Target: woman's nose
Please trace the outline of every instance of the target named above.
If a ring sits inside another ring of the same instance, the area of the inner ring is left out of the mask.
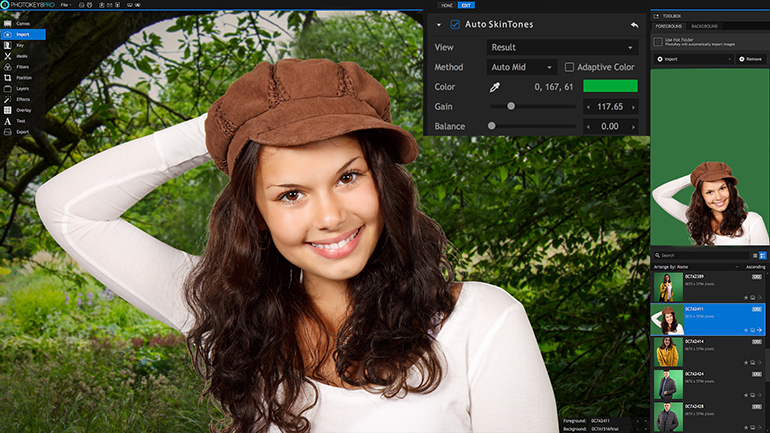
[[[315,215],[315,227],[320,230],[334,231],[340,228],[344,222],[346,217],[346,213],[341,198],[332,193],[319,195],[317,199]]]

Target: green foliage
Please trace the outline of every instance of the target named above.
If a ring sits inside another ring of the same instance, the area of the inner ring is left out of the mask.
[[[46,268],[37,267],[32,271],[16,272],[4,278],[8,282],[5,286],[4,295],[7,299],[6,305],[0,307],[5,326],[0,327],[0,335],[25,335],[35,338],[53,338],[68,337],[83,338],[132,337],[136,335],[148,335],[165,334],[173,331],[168,326],[154,320],[125,301],[112,294],[89,275],[84,277],[86,283],[79,286],[70,284],[71,272],[63,276],[56,274],[57,268],[69,269],[67,264],[58,263]]]
[[[422,75],[422,64],[423,60],[422,43],[423,35],[421,26],[404,14],[392,12],[369,11],[363,14],[342,14],[325,20],[317,21],[305,28],[295,48],[294,55],[299,58],[326,58],[336,62],[353,61],[369,73],[386,88],[391,98],[392,122],[401,126],[414,135],[419,141],[422,136],[422,100],[423,96]]]
[[[8,307],[10,313],[19,324],[22,331],[33,335],[39,333],[45,323],[46,317],[58,311],[62,310],[65,306],[65,296],[61,291],[46,287],[39,287],[26,290],[15,293]]]
[[[204,248],[207,233],[208,213],[221,189],[226,185],[228,178],[211,163],[196,168],[166,183],[152,192],[143,200],[124,214],[124,219],[165,242],[192,254],[200,254]]]
[[[11,431],[77,431],[132,432],[205,431],[210,420],[208,413],[199,409],[199,393],[203,385],[192,370],[183,337],[163,324],[148,317],[121,299],[96,294],[97,286],[89,276],[88,292],[69,291],[65,281],[52,274],[55,268],[38,268],[31,272],[15,270],[2,278],[4,296],[8,297],[8,303],[0,306],[0,388],[7,390],[0,398],[0,422]]]
[[[649,244],[649,142],[647,138],[625,137],[464,137],[424,139],[421,157],[411,167],[425,208],[443,227],[454,246],[460,279],[488,281],[506,289],[524,303],[542,350],[553,383],[562,416],[589,416],[593,415],[644,416],[646,409],[636,405],[647,400],[648,339],[645,331],[648,282],[647,259]]]
[[[143,364],[131,346],[118,340],[95,340],[75,343],[64,340],[48,340],[44,342],[7,339],[0,343],[0,388],[6,390],[0,398],[0,421],[9,431],[22,432],[54,431],[140,432],[206,431],[210,418],[207,412],[199,409],[198,394],[201,384],[190,368],[184,345],[177,345],[167,351],[164,370],[142,370],[139,366]]]

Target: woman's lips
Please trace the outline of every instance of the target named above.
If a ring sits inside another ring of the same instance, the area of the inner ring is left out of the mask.
[[[306,243],[314,252],[328,259],[336,259],[344,257],[350,254],[355,249],[359,242],[360,237],[360,233],[363,228],[362,226],[356,229],[335,238]]]

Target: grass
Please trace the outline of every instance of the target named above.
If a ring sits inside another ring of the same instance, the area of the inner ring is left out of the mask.
[[[208,432],[210,420],[209,410],[199,397],[203,384],[192,370],[183,337],[174,330],[142,313],[121,299],[113,296],[90,277],[68,278],[40,268],[27,269],[15,268],[9,274],[0,276],[0,296],[6,300],[0,305],[0,390],[0,425],[10,432]]]

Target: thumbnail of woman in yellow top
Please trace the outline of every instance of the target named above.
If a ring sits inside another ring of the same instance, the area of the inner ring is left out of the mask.
[[[659,302],[673,302],[673,287],[671,282],[671,278],[669,274],[665,274],[663,281],[660,287],[660,295]]]
[[[673,367],[677,366],[679,358],[678,352],[672,338],[667,336],[663,337],[661,346],[657,348],[657,358],[659,363],[661,367]]]

